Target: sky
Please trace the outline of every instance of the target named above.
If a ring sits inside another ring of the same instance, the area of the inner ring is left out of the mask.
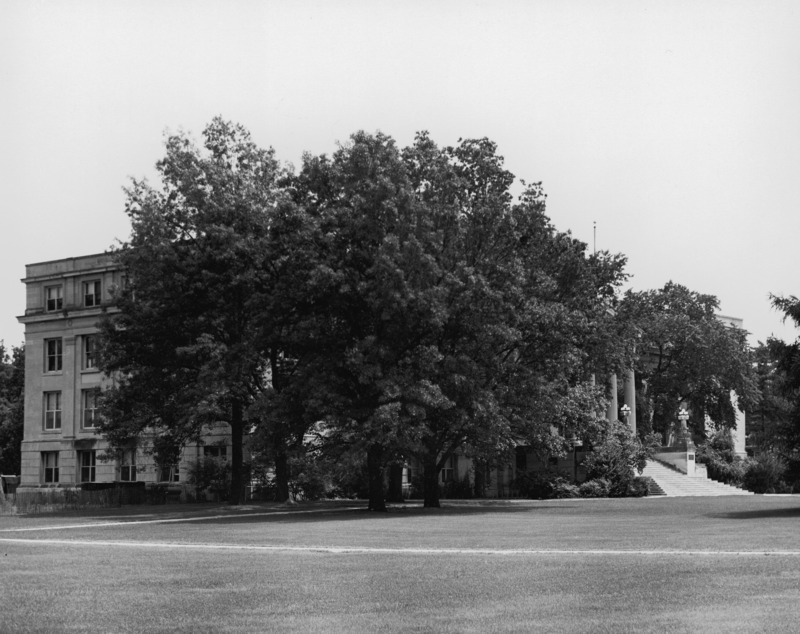
[[[9,347],[23,342],[24,264],[102,252],[130,235],[123,189],[132,177],[155,179],[154,164],[163,156],[165,135],[185,130],[199,140],[204,127],[217,115],[246,126],[259,146],[273,146],[279,159],[299,167],[303,153],[331,153],[355,131],[385,132],[405,147],[419,130],[427,130],[439,145],[455,144],[459,138],[487,137],[495,141],[508,169],[522,180],[543,183],[553,224],[596,248],[627,255],[630,289],[658,289],[670,280],[719,298],[721,313],[742,318],[754,344],[772,335],[793,341],[800,333],[770,306],[769,295],[800,295],[800,3],[790,1],[458,1],[167,1],[0,0],[0,337]]]

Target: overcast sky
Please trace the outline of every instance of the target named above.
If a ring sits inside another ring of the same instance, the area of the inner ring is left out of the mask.
[[[0,309],[0,337],[9,345],[21,344],[25,264],[99,252],[129,235],[122,188],[130,177],[152,176],[167,131],[187,130],[197,137],[215,114],[245,125],[259,145],[274,147],[280,160],[299,165],[303,151],[331,153],[357,129],[390,134],[402,145],[410,144],[416,131],[426,129],[439,145],[455,144],[459,137],[488,137],[496,141],[510,171],[528,182],[543,181],[553,224],[592,245],[595,221],[598,248],[627,254],[633,289],[657,289],[670,280],[719,297],[722,313],[742,318],[754,341],[774,335],[793,340],[798,332],[769,307],[768,293],[800,295],[800,2],[565,1],[394,2],[0,1]]]

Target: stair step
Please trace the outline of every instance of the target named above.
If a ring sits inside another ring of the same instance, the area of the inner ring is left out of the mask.
[[[649,459],[641,476],[649,478],[666,496],[714,496],[737,495],[755,495],[751,492],[742,490],[732,486],[711,480],[706,477],[690,477],[660,463]]]

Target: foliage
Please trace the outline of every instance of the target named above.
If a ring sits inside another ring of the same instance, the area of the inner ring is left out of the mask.
[[[195,487],[198,493],[209,489],[213,494],[220,496],[225,499],[230,488],[231,470],[229,463],[212,457],[203,457],[192,463],[190,463],[188,473],[188,482]]]
[[[713,435],[704,443],[699,444],[696,451],[696,462],[706,465],[708,475],[711,479],[736,486],[741,486],[744,478],[747,467],[747,463],[735,454],[733,438],[729,430],[720,430]]]
[[[25,352],[24,347],[14,347],[9,355],[2,341],[0,341],[0,473],[8,475],[19,474],[21,465],[21,443],[23,439],[24,417],[24,392]]]
[[[634,477],[629,485],[627,493],[627,497],[643,497],[649,494],[649,478],[641,477]]]
[[[609,482],[608,494],[613,497],[621,497],[626,496],[634,477],[634,472],[641,473],[651,452],[631,431],[627,424],[619,422],[609,422],[601,438],[595,443],[592,451],[586,458],[583,464],[586,471],[588,480],[603,479]]]
[[[787,472],[786,464],[779,456],[767,453],[762,453],[755,458],[748,460],[742,481],[743,488],[758,493],[779,493],[792,492],[791,488],[786,484],[785,479]]]
[[[102,431],[115,448],[149,433],[178,445],[198,436],[204,423],[226,420],[232,429],[232,501],[236,502],[243,485],[241,444],[245,425],[252,429],[256,456],[273,466],[278,497],[285,500],[291,491],[307,497],[338,488],[345,479],[320,473],[338,462],[366,464],[370,509],[384,510],[384,468],[413,457],[422,465],[425,506],[439,505],[438,472],[457,449],[487,463],[503,460],[519,442],[555,456],[567,450],[566,438],[605,439],[604,422],[595,415],[604,405],[604,388],[595,386],[591,376],[626,367],[631,361],[636,330],[627,314],[620,318],[617,293],[625,277],[623,255],[588,254],[585,244],[554,228],[546,213],[546,197],[540,184],[525,185],[518,199],[511,194],[514,176],[505,169],[495,144],[486,138],[460,140],[455,146],[439,148],[424,131],[402,150],[388,135],[357,132],[330,157],[306,155],[298,175],[280,168],[271,150],[258,149],[244,128],[216,119],[204,130],[204,148],[197,148],[184,134],[168,137],[165,157],[158,164],[161,190],[136,180],[127,191],[127,211],[132,223],[132,239],[115,252],[130,282],[116,294],[119,310],[103,322],[102,367],[118,378],[104,397]],[[326,431],[321,456],[304,456],[305,437],[322,420]]]
[[[777,423],[778,433],[783,445],[783,456],[792,461],[797,461],[800,456],[800,335],[794,342],[788,343],[771,337],[767,344],[773,371],[771,376],[775,393],[782,398],[779,416],[773,416]],[[792,320],[800,329],[800,299],[794,296],[786,297],[772,296],[773,307],[784,313],[784,318]]]
[[[563,437],[550,433],[554,425],[565,434],[581,433],[595,424],[601,393],[589,382],[598,351],[608,340],[609,302],[623,278],[624,258],[603,253],[588,257],[585,244],[555,230],[545,214],[545,196],[539,184],[527,186],[516,203],[510,192],[514,177],[504,167],[495,145],[487,139],[462,139],[456,146],[440,148],[423,132],[411,146],[400,151],[389,137],[358,132],[330,158],[305,156],[302,172],[291,183],[293,201],[318,223],[322,251],[310,291],[323,312],[312,322],[327,350],[314,376],[325,377],[321,387],[329,397],[327,417],[340,441],[365,450],[371,475],[379,472],[385,463],[411,454],[424,466],[425,505],[438,506],[438,472],[458,447],[466,447],[471,455],[488,460],[504,455],[521,439],[540,449],[563,451]],[[369,479],[379,488],[370,494],[370,507],[381,508],[380,474]]]
[[[759,390],[759,399],[748,411],[747,427],[749,444],[755,448],[758,453],[769,452],[789,459],[800,438],[797,429],[792,422],[792,390],[787,380],[787,375],[779,363],[779,359],[783,358],[784,343],[773,338],[765,344],[760,342],[754,351],[754,357],[756,361],[755,371]]]
[[[559,479],[554,482],[553,491],[553,498],[560,499],[576,498],[581,496],[579,487],[575,484],[564,479]]]
[[[440,496],[446,499],[472,499],[474,495],[474,488],[467,473],[462,479],[455,479],[440,486]]]
[[[157,165],[162,187],[159,191],[144,181],[133,181],[127,192],[126,210],[132,225],[131,239],[114,252],[129,282],[115,296],[119,312],[108,313],[102,324],[101,367],[117,380],[104,396],[104,417],[100,428],[114,447],[120,447],[146,433],[169,433],[179,444],[197,436],[204,423],[224,420],[231,425],[232,443],[231,502],[238,503],[243,487],[242,444],[245,408],[265,386],[264,338],[270,325],[263,308],[271,286],[264,271],[272,271],[276,263],[270,224],[272,215],[285,202],[276,183],[282,174],[271,150],[259,149],[245,129],[216,118],[205,130],[203,151],[183,134],[168,137],[165,156]]]
[[[705,436],[706,415],[719,426],[729,428],[735,426],[736,408],[731,398],[731,392],[736,391],[739,409],[748,408],[757,401],[758,391],[745,331],[725,324],[715,316],[719,303],[716,297],[698,293],[670,281],[662,289],[643,292],[628,291],[621,305],[621,317],[638,332],[636,371],[640,394],[638,400],[644,407],[637,420],[641,429],[661,433],[665,439],[674,426],[682,403],[687,404],[691,416],[689,423],[698,439]]]
[[[588,480],[579,485],[578,490],[581,497],[591,498],[608,497],[611,490],[611,482],[604,478],[598,478],[594,479]]]

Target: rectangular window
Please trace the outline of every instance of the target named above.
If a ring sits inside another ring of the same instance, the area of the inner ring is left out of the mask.
[[[159,472],[159,482],[179,482],[179,469],[178,465],[172,465],[172,466],[161,468]]]
[[[136,481],[136,450],[123,450],[120,460],[120,481]]]
[[[42,473],[43,481],[46,484],[55,483],[59,483],[59,468],[58,464],[59,452],[42,452],[41,455]]]
[[[99,306],[101,302],[101,282],[98,280],[88,281],[83,283],[83,288],[84,306],[88,307]]]
[[[455,475],[455,471],[456,457],[452,455],[446,462],[444,467],[440,470],[441,478],[441,482],[444,483],[453,482]]]
[[[518,446],[515,451],[516,455],[516,471],[527,471],[527,455],[525,447]]]
[[[97,369],[97,337],[94,335],[87,335],[83,337],[83,369]]]
[[[45,430],[52,430],[61,429],[61,392],[44,392],[44,426]]]
[[[45,339],[45,372],[54,372],[62,370],[63,360],[63,354],[62,341],[61,337],[56,339]]]
[[[96,474],[96,451],[92,450],[88,451],[79,451],[78,454],[80,473],[80,482],[94,482]]]
[[[46,311],[54,311],[61,310],[63,306],[62,287],[60,286],[50,286],[45,288]]]
[[[82,427],[89,429],[94,428],[97,424],[99,419],[98,406],[99,389],[94,388],[82,391]]]
[[[211,445],[213,446],[204,446],[204,456],[208,458],[222,458],[223,460],[227,458],[227,446]]]

